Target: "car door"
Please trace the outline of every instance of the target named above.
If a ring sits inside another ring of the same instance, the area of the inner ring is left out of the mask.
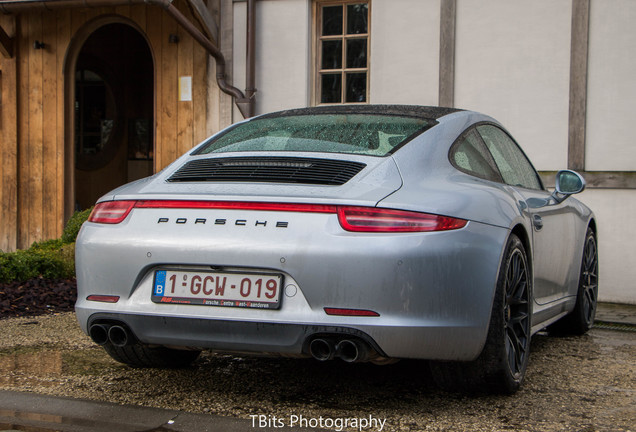
[[[497,126],[490,124],[481,124],[476,128],[491,154],[504,181],[519,200],[523,214],[531,221],[532,231],[532,255],[534,282],[533,293],[536,304],[544,305],[565,297],[569,286],[574,283],[572,265],[574,261],[575,231],[575,214],[567,203],[557,203],[551,199],[551,194],[544,189],[536,171],[523,152],[510,136]]]

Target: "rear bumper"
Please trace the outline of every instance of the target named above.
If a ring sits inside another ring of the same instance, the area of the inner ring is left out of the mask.
[[[298,356],[309,356],[308,342],[315,337],[327,335],[344,338],[351,337],[362,339],[371,346],[382,356],[387,356],[370,336],[354,328],[282,323],[248,322],[194,318],[150,316],[127,314],[112,314],[98,313],[91,316],[88,321],[89,325],[104,323],[121,323],[131,330],[136,338],[142,343],[202,349],[208,349],[225,352],[241,352]]]
[[[118,319],[126,323],[140,341],[150,344],[204,348],[222,351],[242,351],[304,355],[307,338],[326,329],[360,335],[386,357],[469,361],[480,354],[486,337],[501,254],[508,232],[502,228],[471,222],[461,230],[431,233],[364,235],[343,232],[334,215],[297,214],[286,229],[278,229],[274,223],[264,226],[236,226],[212,227],[183,224],[164,231],[164,224],[157,224],[158,216],[173,218],[177,215],[146,211],[147,221],[138,215],[114,227],[85,223],[76,245],[76,258],[78,287],[77,318],[84,332],[95,319]],[[283,274],[284,292],[279,309],[269,310],[153,303],[151,298],[154,270],[169,267],[204,269],[212,266],[228,271],[256,271]],[[324,308],[368,309],[379,313],[377,317],[340,316],[326,315]],[[118,303],[103,303],[87,300],[88,295],[119,295]],[[280,219],[265,212],[252,217],[256,221]],[[231,215],[222,214],[218,217],[230,219]]]
[[[480,338],[481,328],[462,328],[390,327],[379,325],[353,326],[237,321],[181,317],[171,317],[97,312],[93,314],[87,319],[88,327],[101,323],[120,323],[126,325],[141,343],[193,349],[209,349],[221,352],[237,352],[269,355],[274,354],[286,356],[309,356],[309,342],[315,338],[324,337],[339,339],[357,338],[364,341],[382,357],[405,358],[424,358],[448,360],[472,360],[481,350]]]

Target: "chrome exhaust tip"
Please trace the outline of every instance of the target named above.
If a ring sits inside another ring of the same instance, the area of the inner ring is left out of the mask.
[[[348,363],[370,361],[372,349],[364,342],[355,340],[344,339],[337,344],[336,349],[336,355],[344,361]]]
[[[335,355],[335,348],[334,344],[331,340],[319,338],[315,338],[310,344],[309,347],[309,351],[313,358],[317,360],[322,361],[332,360]]]
[[[119,347],[124,347],[131,344],[133,338],[129,331],[125,327],[118,325],[113,325],[108,331],[108,339],[114,346]]]
[[[99,345],[103,345],[107,343],[109,339],[109,330],[107,326],[100,324],[93,324],[89,329],[89,335],[92,340]]]

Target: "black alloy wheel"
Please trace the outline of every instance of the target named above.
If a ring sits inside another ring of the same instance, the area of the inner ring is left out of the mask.
[[[598,254],[596,233],[588,227],[584,243],[577,295],[575,307],[572,312],[550,326],[550,331],[555,334],[580,335],[584,334],[593,327],[597,307],[598,293]]]
[[[589,230],[586,236],[582,265],[580,283],[581,307],[586,329],[591,328],[594,322],[597,304],[598,288],[598,254],[596,240],[593,232]]]
[[[530,329],[529,278],[527,260],[523,249],[515,248],[510,255],[506,266],[507,268],[504,290],[505,294],[504,313],[504,321],[506,336],[505,347],[508,366],[513,376],[519,378],[525,371],[529,354]]]

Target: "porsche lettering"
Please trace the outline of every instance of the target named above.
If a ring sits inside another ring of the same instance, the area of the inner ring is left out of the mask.
[[[157,221],[158,224],[165,224],[173,223],[181,225],[189,224],[200,225],[224,225],[247,226],[263,227],[272,226],[279,228],[288,228],[289,224],[287,221],[278,221],[270,224],[270,221],[258,220],[251,221],[246,219],[232,219],[232,220],[221,218],[214,219],[200,218],[172,218],[160,217]]]

